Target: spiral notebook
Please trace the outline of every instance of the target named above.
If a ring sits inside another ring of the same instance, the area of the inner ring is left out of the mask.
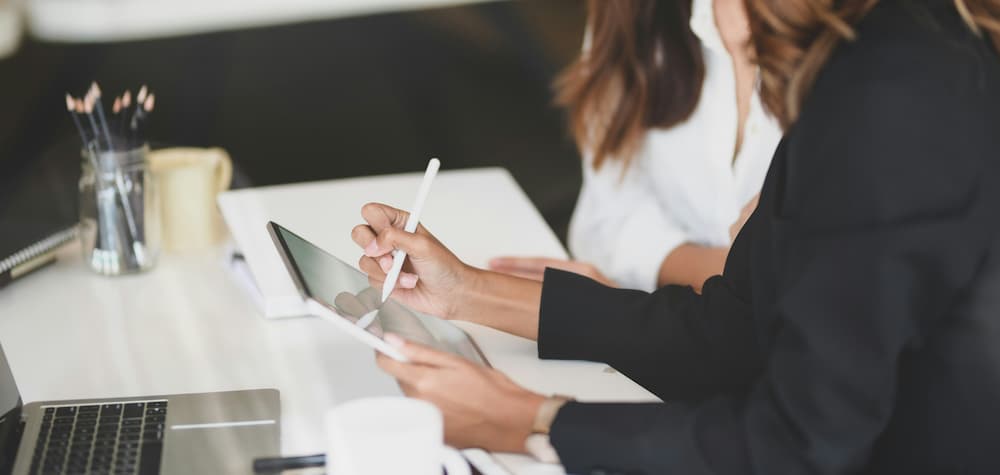
[[[50,132],[21,134],[0,145],[0,182],[0,289],[14,281],[53,261],[56,249],[75,237],[78,218],[79,143],[67,119],[65,135]],[[30,153],[23,152],[38,149]]]
[[[75,225],[70,227],[53,231],[51,224],[45,225],[33,223],[18,222],[14,223],[2,222],[0,226],[4,231],[0,237],[0,288],[4,287],[14,280],[25,275],[54,261],[56,252],[60,246],[75,238],[77,230]]]

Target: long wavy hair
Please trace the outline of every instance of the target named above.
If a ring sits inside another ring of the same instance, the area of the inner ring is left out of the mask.
[[[760,98],[765,107],[786,130],[798,118],[802,103],[812,86],[819,71],[829,58],[831,53],[841,41],[852,41],[855,37],[854,25],[877,4],[878,0],[745,0],[751,33],[751,50],[760,69]],[[1000,0],[953,0],[957,11],[973,31],[981,35],[988,35],[993,44],[1000,50]]]
[[[556,80],[556,102],[568,111],[569,127],[581,151],[593,153],[593,165],[596,170],[609,159],[622,160],[627,166],[639,145],[644,132],[651,128],[667,128],[686,120],[697,106],[705,73],[705,67],[700,43],[690,28],[691,0],[589,0],[587,4],[589,41],[578,58]]]

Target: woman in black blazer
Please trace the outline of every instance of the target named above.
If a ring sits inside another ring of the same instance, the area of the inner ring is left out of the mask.
[[[997,1],[901,0],[835,2],[836,12],[803,0],[751,0],[747,2],[761,77],[762,96],[786,129],[761,193],[760,205],[732,247],[723,275],[708,279],[700,296],[687,288],[669,286],[652,293],[607,288],[577,275],[549,269],[543,284],[473,269],[461,263],[423,228],[413,235],[401,231],[406,213],[383,205],[369,205],[362,211],[368,224],[355,228],[353,238],[366,250],[360,264],[375,283],[381,282],[392,248],[405,248],[410,257],[395,298],[419,309],[448,318],[470,320],[538,340],[540,357],[605,361],[664,398],[669,404],[588,404],[548,399],[520,388],[501,374],[399,339],[391,340],[416,363],[404,364],[380,357],[379,365],[398,378],[406,393],[432,401],[444,411],[448,441],[459,445],[544,454],[547,441],[570,472],[633,473],[1000,473],[1000,243],[1000,65],[996,49],[1000,11]]]

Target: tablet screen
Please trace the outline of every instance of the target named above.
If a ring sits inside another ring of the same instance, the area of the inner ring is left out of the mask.
[[[270,228],[282,248],[285,259],[296,285],[304,296],[312,299],[335,311],[340,316],[381,338],[385,332],[391,332],[413,341],[440,348],[445,343],[431,333],[418,316],[390,298],[384,303],[380,302],[381,290],[371,287],[365,274],[281,226],[271,222]]]

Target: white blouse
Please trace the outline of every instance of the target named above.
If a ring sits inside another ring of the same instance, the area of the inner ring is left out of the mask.
[[[607,160],[597,172],[592,167],[593,154],[584,153],[582,189],[569,228],[568,243],[574,258],[594,264],[599,270],[622,286],[650,291],[656,288],[660,264],[676,248],[684,243],[727,248],[730,244],[729,228],[737,220],[742,209],[759,191],[774,151],[782,135],[779,124],[763,110],[758,93],[754,91],[744,129],[742,146],[733,160],[738,124],[735,77],[731,57],[723,44],[715,22],[712,0],[693,0],[690,26],[701,41],[705,67],[705,77],[698,104],[687,120],[668,129],[653,129],[646,133],[635,157],[623,177],[620,160]]]

